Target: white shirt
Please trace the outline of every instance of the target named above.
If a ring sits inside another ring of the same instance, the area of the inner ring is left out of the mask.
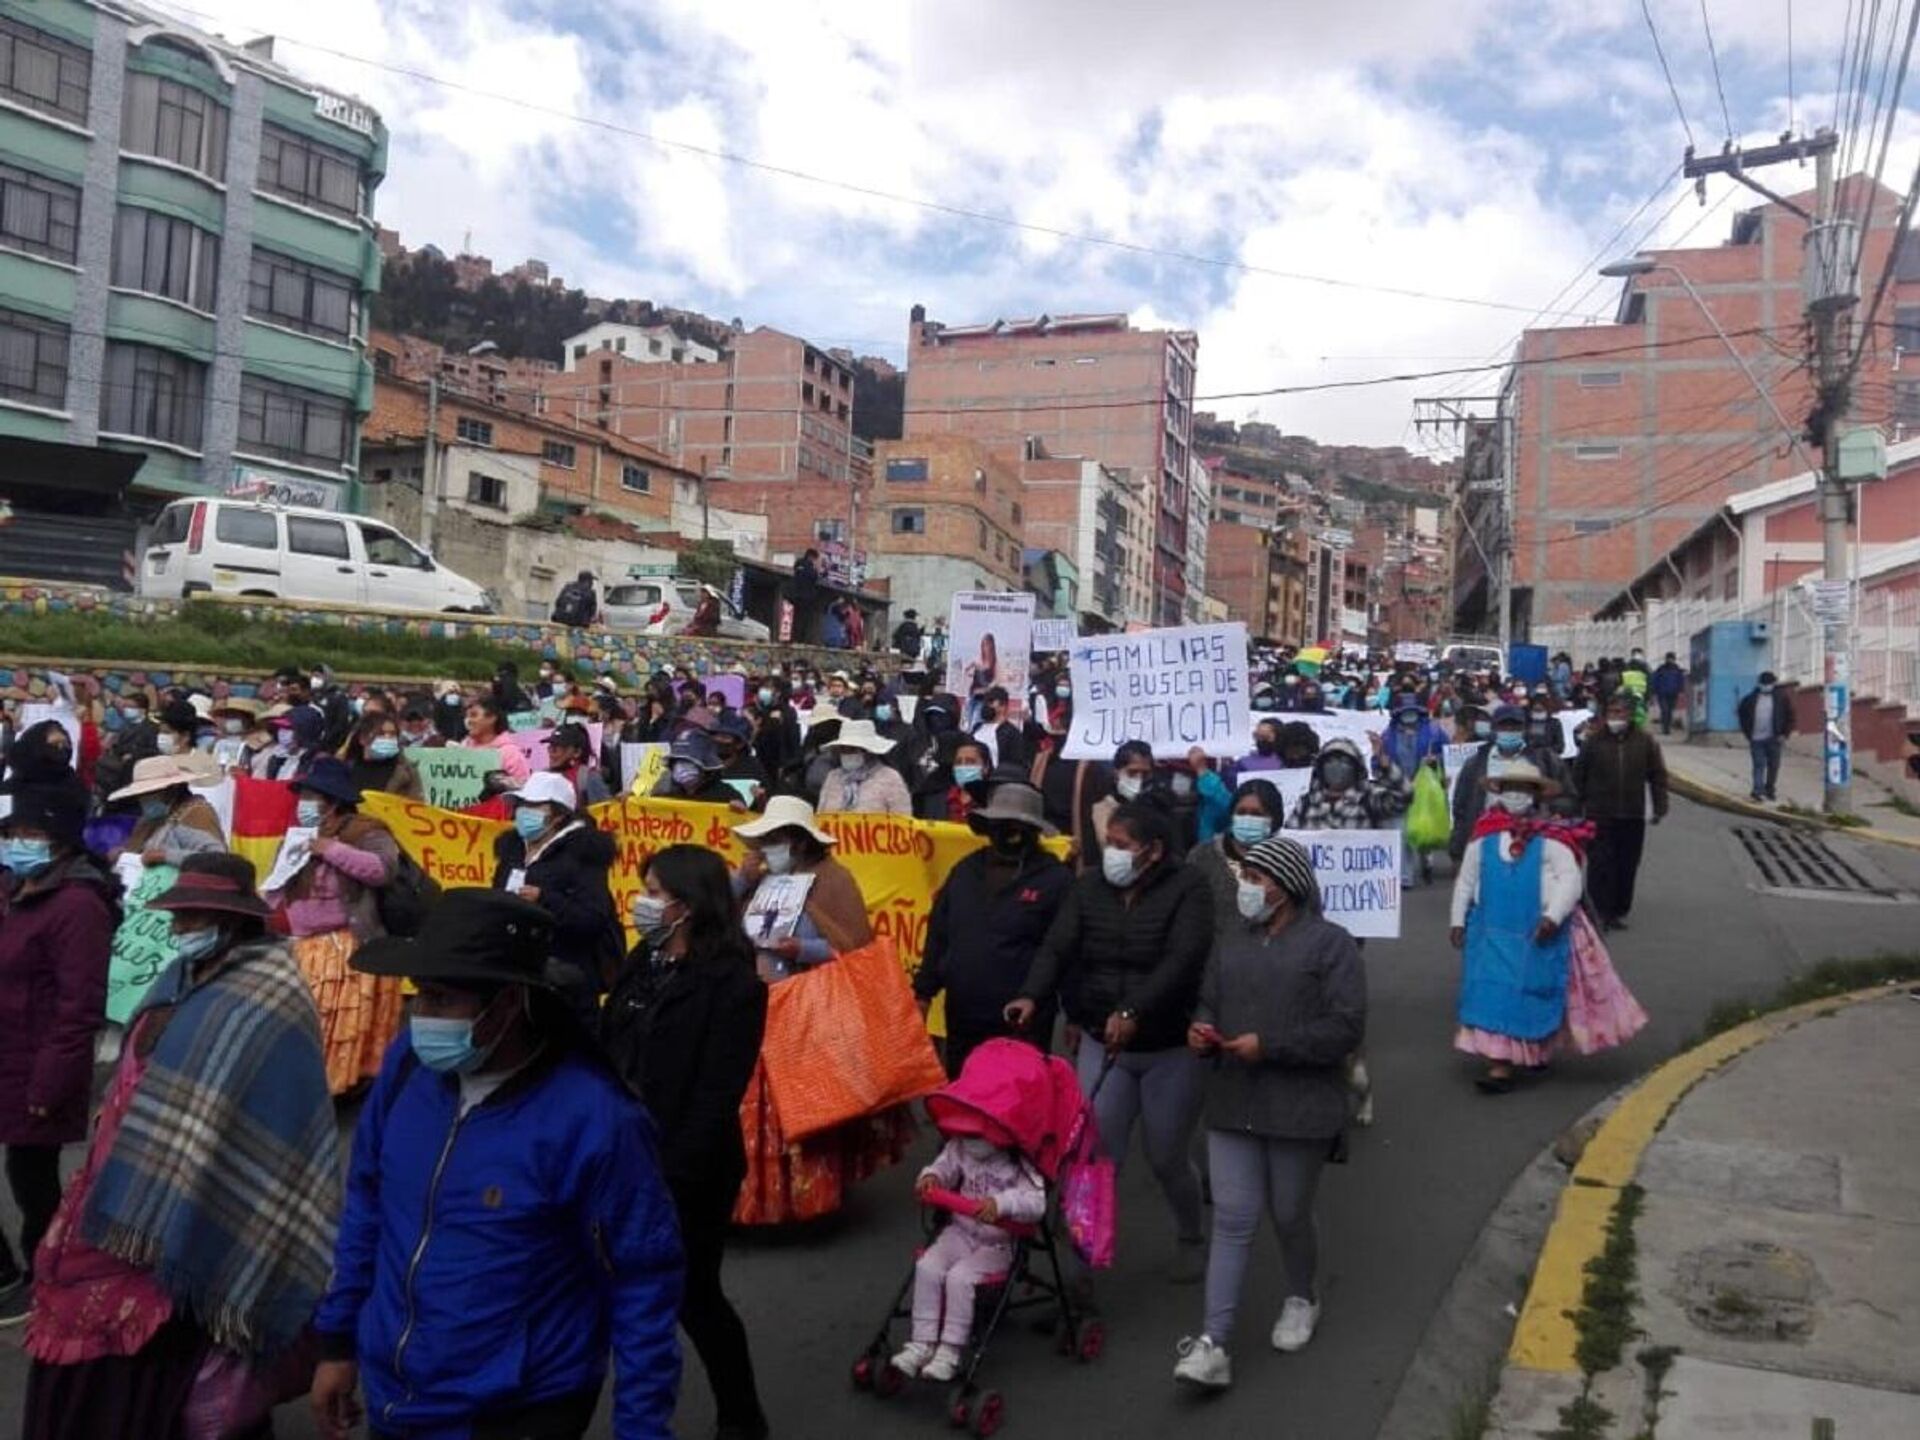
[[[1570,848],[1552,837],[1542,837],[1541,914],[1558,925],[1565,921],[1579,902],[1583,889],[1583,879],[1579,862]],[[1478,901],[1484,839],[1469,843],[1453,887],[1450,924],[1455,927],[1464,927],[1470,908]],[[1501,836],[1502,842],[1496,847],[1500,862],[1509,865],[1520,863],[1511,853],[1512,846]]]
[[[999,762],[997,737],[998,719],[980,723],[973,732],[973,738],[985,747],[989,755],[990,769],[998,766]]]

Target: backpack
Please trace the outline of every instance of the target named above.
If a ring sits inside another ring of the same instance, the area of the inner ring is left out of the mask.
[[[401,851],[391,882],[377,891],[377,908],[383,928],[391,936],[410,938],[417,935],[427,915],[442,897],[442,887],[427,874],[409,854]]]
[[[566,583],[557,598],[552,614],[552,622],[572,626],[585,625],[591,617],[592,605],[587,588],[578,580]]]

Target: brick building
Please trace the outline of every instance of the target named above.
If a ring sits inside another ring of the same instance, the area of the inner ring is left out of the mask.
[[[495,405],[530,412],[536,412],[542,385],[560,369],[552,360],[504,356],[488,341],[467,351],[451,351],[423,337],[376,330],[368,339],[369,356],[378,374],[418,382],[436,379],[448,390],[472,395]]]
[[[1070,558],[1080,575],[1079,620],[1083,634],[1122,629],[1129,623],[1148,624],[1151,616],[1149,510],[1143,487],[1127,471],[1113,469],[1089,457],[1035,453],[1019,461],[1025,546],[1055,551]]]
[[[1624,280],[1615,324],[1526,330],[1503,382],[1499,419],[1471,439],[1454,583],[1454,616],[1463,629],[1496,629],[1482,555],[1497,543],[1499,490],[1510,477],[1514,499],[1514,630],[1586,617],[1714,513],[1727,498],[1807,467],[1714,328],[1715,321],[1796,429],[1812,405],[1804,348],[1802,246],[1806,224],[1790,205],[1775,202],[1738,214],[1726,244],[1646,253],[1659,269]],[[1920,337],[1920,248],[1909,246],[1900,257],[1882,321],[1870,335],[1854,390],[1853,421],[1920,426],[1920,371],[1901,351]],[[1881,188],[1872,198],[1872,229],[1864,236],[1858,277],[1863,309],[1893,255],[1899,197]],[[1858,215],[1866,209],[1873,182],[1857,175],[1840,183],[1842,212]],[[1789,199],[1802,210],[1815,203],[1809,192]],[[1672,271],[1685,275],[1699,299],[1689,294]]]
[[[873,485],[866,510],[865,540],[872,575],[887,579],[895,615],[914,607],[925,623],[947,614],[955,591],[1019,589],[1023,583],[1022,542],[1024,515],[1019,472],[988,446],[961,434],[879,442],[875,448]]]
[[[1084,456],[1140,477],[1149,500],[1152,526],[1152,617],[1157,623],[1178,624],[1184,614],[1189,521],[1188,466],[1192,451],[1192,415],[1198,337],[1187,331],[1136,331],[1123,314],[1071,315],[954,326],[928,320],[923,307],[915,306],[910,317],[904,426],[907,437],[949,433],[971,434],[1017,464],[1036,440],[1048,454]]]

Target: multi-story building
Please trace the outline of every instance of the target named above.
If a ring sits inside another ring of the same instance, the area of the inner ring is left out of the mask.
[[[1208,532],[1213,516],[1213,489],[1210,471],[1200,457],[1190,455],[1188,461],[1188,510],[1185,528],[1186,552],[1184,570],[1186,593],[1182,617],[1190,624],[1205,623],[1209,586],[1208,563]]]
[[[1058,457],[1037,452],[1019,463],[1026,546],[1052,550],[1071,558],[1080,577],[1079,612],[1081,634],[1123,629],[1129,622],[1148,624],[1150,611],[1145,600],[1136,598],[1136,590],[1144,590],[1146,556],[1139,553],[1136,535],[1146,524],[1147,508],[1131,476],[1085,456]]]
[[[1036,439],[1049,454],[1084,456],[1142,478],[1152,511],[1150,580],[1152,620],[1177,625],[1185,614],[1189,475],[1197,337],[1189,331],[1136,331],[1123,314],[1071,315],[954,326],[928,320],[923,307],[915,306],[910,317],[904,426],[907,437],[953,433],[973,435],[1016,464]]]
[[[595,354],[606,352],[645,364],[693,364],[716,363],[722,357],[719,349],[696,340],[683,337],[666,325],[637,325],[603,321],[576,335],[568,337],[563,344],[562,370],[572,373],[589,363]]]
[[[0,486],[23,508],[48,513],[79,505],[76,475],[96,475],[122,503],[122,524],[174,496],[248,486],[325,504],[343,504],[356,472],[358,421],[371,405],[372,373],[363,353],[365,300],[379,285],[379,257],[369,212],[386,163],[386,128],[363,103],[311,84],[274,62],[270,40],[240,47],[127,0],[0,0],[0,355]],[[118,545],[93,543],[118,568]]]
[[[451,351],[424,337],[375,331],[369,336],[368,349],[377,374],[417,381],[435,380],[447,391],[474,396],[504,407],[536,412],[543,385],[561,368],[552,360],[503,356],[492,342],[484,342],[466,351]]]
[[[948,613],[954,592],[1017,589],[1023,585],[1022,537],[1024,520],[1019,473],[990,448],[965,435],[925,436],[876,444],[866,535],[870,574],[887,580],[895,614],[916,608],[925,623]]]
[[[1284,513],[1301,502],[1285,481],[1247,472],[1222,455],[1209,455],[1202,458],[1212,477],[1214,519],[1225,523],[1266,527],[1274,525]]]
[[[1229,619],[1246,623],[1250,635],[1257,638],[1274,638],[1271,611],[1270,546],[1274,536],[1260,527],[1234,522],[1216,521],[1208,531],[1208,570],[1211,592],[1226,603]]]
[[[1652,269],[1624,280],[1615,324],[1526,330],[1501,387],[1498,414],[1469,436],[1454,580],[1456,621],[1464,628],[1498,628],[1486,569],[1503,536],[1501,496],[1511,492],[1514,631],[1584,618],[1652,565],[1731,496],[1804,469],[1809,462],[1747,375],[1750,371],[1797,433],[1813,403],[1804,347],[1803,213],[1816,203],[1810,192],[1737,215],[1727,244],[1653,251],[1640,257]],[[1862,236],[1857,281],[1863,310],[1889,263],[1894,265],[1889,304],[1867,338],[1853,388],[1852,421],[1890,426],[1920,425],[1920,372],[1905,352],[1920,335],[1920,246],[1895,247],[1899,197],[1856,175],[1839,184],[1841,213],[1858,217],[1871,209],[1872,228]]]

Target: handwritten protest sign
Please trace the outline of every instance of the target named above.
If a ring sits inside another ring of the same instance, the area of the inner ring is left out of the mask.
[[[1444,749],[1443,764],[1450,800],[1465,764],[1480,750],[1480,741],[1472,741],[1460,744],[1449,744]]]
[[[1371,711],[1335,710],[1322,713],[1293,712],[1260,714],[1255,721],[1268,720],[1279,726],[1294,722],[1303,723],[1312,729],[1322,747],[1334,739],[1345,739],[1355,744],[1364,754],[1370,749],[1371,735],[1384,733],[1390,724],[1390,717],[1385,712]]]
[[[541,728],[550,722],[537,710],[512,712],[508,717],[508,730],[515,733]]]
[[[1323,915],[1357,938],[1398,938],[1400,934],[1401,833],[1397,830],[1316,831],[1286,831],[1307,850],[1320,887]]]
[[[626,794],[649,795],[666,769],[669,746],[663,742],[624,742],[620,745],[622,788]]]
[[[477,802],[483,797],[485,777],[498,768],[498,754],[493,749],[449,747],[412,747],[406,753],[420,776],[424,793],[429,804],[449,809],[459,809]]]
[[[1074,709],[1063,758],[1109,760],[1120,743],[1137,739],[1150,745],[1156,758],[1183,758],[1194,746],[1217,758],[1238,758],[1252,748],[1245,624],[1226,624],[1168,628],[1076,640],[1069,652]]]
[[[1031,650],[1035,653],[1068,651],[1076,637],[1076,626],[1072,618],[1062,619],[1035,619],[1032,624],[1031,635]]]
[[[123,919],[115,932],[110,951],[107,986],[106,1016],[109,1021],[124,1025],[158,977],[176,957],[177,949],[172,933],[172,912],[147,908],[150,902],[172,886],[179,872],[172,865],[141,866],[139,875],[123,900]],[[118,872],[125,877],[130,870]]]

